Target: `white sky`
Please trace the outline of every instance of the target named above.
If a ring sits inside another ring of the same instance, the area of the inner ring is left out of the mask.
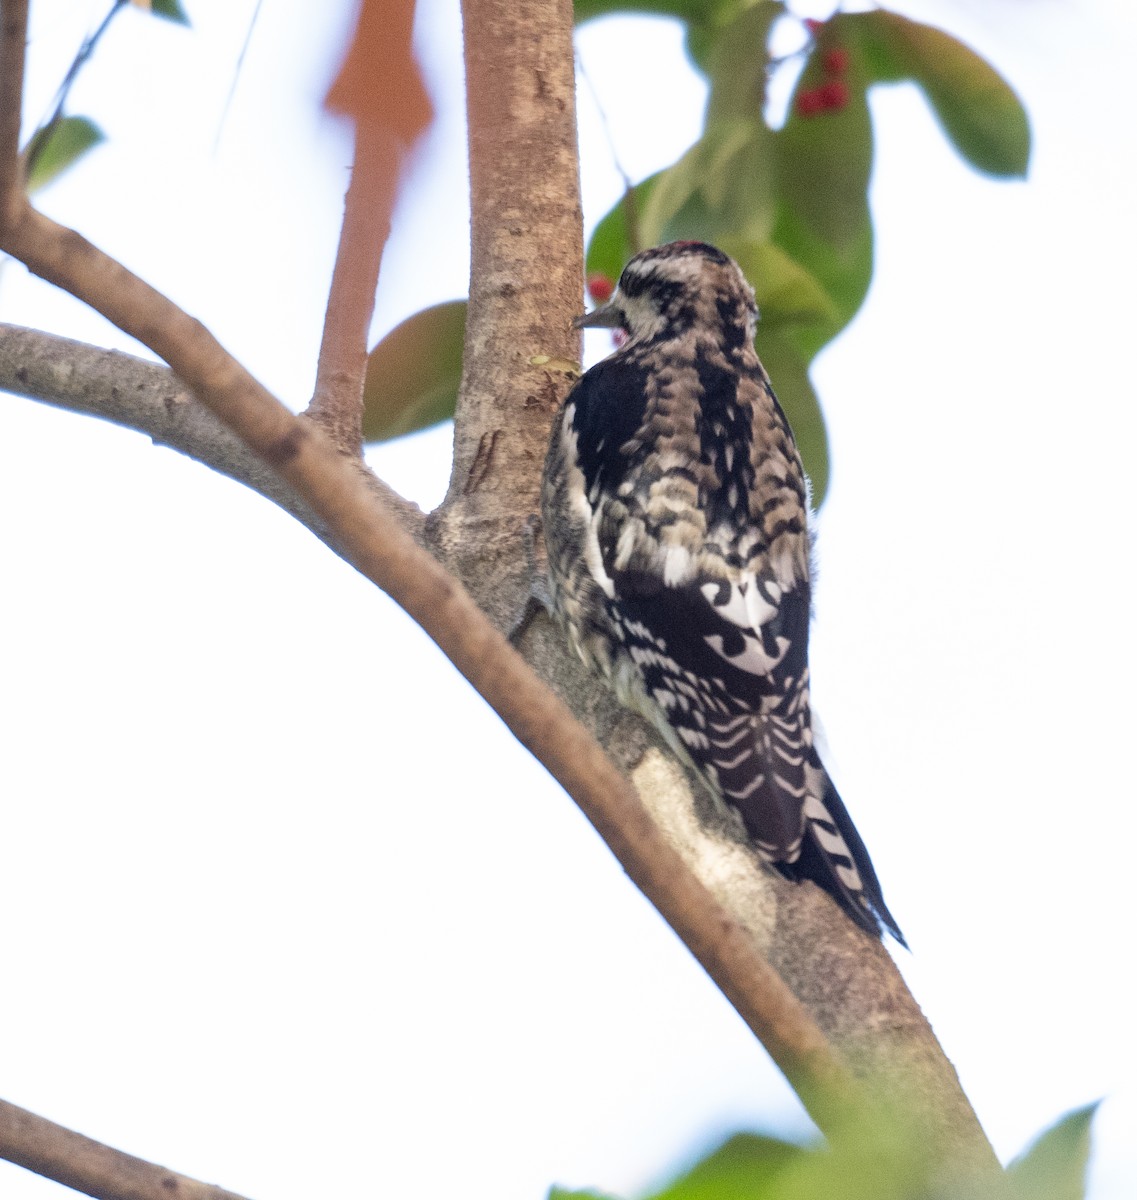
[[[0,678],[0,779],[5,813],[0,865],[6,983],[0,991],[0,1095],[126,1150],[263,1200],[326,1194],[539,1198],[553,1181],[634,1194],[738,1126],[801,1132],[805,1120],[761,1049],[558,790],[394,606],[264,501],[136,435],[7,396],[0,400],[0,555],[4,580]],[[824,513],[812,667],[840,783],[915,953],[899,959],[1001,1155],[1009,1157],[1062,1112],[1102,1095],[1091,1197],[1120,1200],[1137,1192],[1137,1052],[1133,1038],[1132,731],[1136,592],[1132,559],[1134,388],[1128,368],[1137,255],[1131,61],[1137,22],[1128,0],[930,0],[897,6],[948,27],[985,52],[1021,90],[1035,126],[1036,154],[1028,185],[985,181],[955,159],[914,90],[877,92],[877,273],[866,309],[814,369],[832,435],[833,482]],[[298,408],[310,391],[345,176],[346,139],[315,107],[351,20],[350,4],[266,3],[216,147],[222,110],[253,3],[189,4],[192,33],[125,13],[74,94],[72,109],[98,119],[111,141],[41,199],[48,213],[77,227],[205,321],[260,378]],[[375,333],[425,304],[465,294],[467,263],[457,14],[455,0],[421,0],[420,28],[440,115],[387,251]],[[621,19],[584,32],[580,51],[608,112],[625,169],[637,178],[673,160],[698,132],[700,85],[679,62],[675,27]],[[0,279],[0,318],[135,350],[105,323],[9,263]],[[34,6],[28,108],[37,116],[105,3]],[[427,505],[444,489],[450,433],[442,429],[371,453],[381,475]],[[581,95],[586,221],[594,223],[620,189],[588,92]],[[60,1196],[64,1190],[0,1163],[0,1191],[9,1200]]]

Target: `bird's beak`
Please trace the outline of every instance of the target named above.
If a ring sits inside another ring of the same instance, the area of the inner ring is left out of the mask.
[[[595,328],[618,328],[623,324],[624,316],[618,305],[613,302],[609,302],[595,309],[591,312],[578,317],[572,322],[574,329]]]

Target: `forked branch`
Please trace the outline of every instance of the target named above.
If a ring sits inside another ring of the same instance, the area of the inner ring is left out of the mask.
[[[676,930],[766,1046],[823,1129],[831,1129],[864,1103],[811,1017],[763,957],[740,900],[725,891],[717,901],[675,849],[601,748],[488,622],[463,586],[393,522],[356,457],[343,455],[312,423],[293,416],[219,346],[206,329],[80,236],[34,212],[24,196],[15,149],[27,3],[4,0],[0,66],[0,245],[42,276],[87,302],[160,355],[205,405],[272,469],[326,531],[328,544],[404,606],[577,801],[637,884]],[[450,522],[454,544],[467,547],[473,563],[487,548],[476,532],[491,528],[499,546],[509,541],[509,525],[490,501],[531,496],[556,388],[532,383],[536,358],[574,354],[567,343],[571,303],[580,303],[580,255],[561,254],[534,212],[560,210],[558,230],[580,238],[571,127],[571,12],[567,0],[467,0],[467,75],[471,82],[471,175],[474,185],[474,269],[454,496],[463,496],[464,511],[436,513],[435,530]],[[842,936],[825,931],[823,910],[813,925],[778,894],[778,926],[770,946],[775,963],[863,1074],[915,1080],[931,1140],[978,1161],[994,1161],[946,1062],[882,950],[860,941],[846,954],[833,953]],[[486,486],[466,487],[484,445],[500,445]],[[509,172],[494,170],[495,161],[529,166],[536,195],[521,194]],[[553,61],[568,68],[568,86],[551,90]],[[541,114],[551,107],[561,114],[554,138]],[[555,288],[533,283],[538,270],[556,274]],[[556,24],[557,38],[533,37]],[[503,67],[503,44],[515,61]],[[521,424],[532,441],[515,437]]]

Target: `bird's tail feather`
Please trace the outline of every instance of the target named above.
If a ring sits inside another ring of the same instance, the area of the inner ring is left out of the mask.
[[[824,787],[820,799],[812,799],[806,806],[806,825],[800,857],[793,863],[781,865],[784,873],[795,879],[809,879],[828,892],[856,923],[877,937],[883,926],[905,949],[908,945],[884,900],[880,884],[866,848],[828,774],[824,773]]]

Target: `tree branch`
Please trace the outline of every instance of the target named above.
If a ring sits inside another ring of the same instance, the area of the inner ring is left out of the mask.
[[[579,344],[568,330],[584,296],[575,132],[571,5],[568,0],[463,0],[469,121],[473,265],[463,381],[456,418],[454,476],[443,508],[428,519],[427,541],[503,628],[515,614],[529,581],[519,526],[533,510],[550,421],[571,381],[560,371],[533,372],[531,353],[576,358]],[[617,706],[608,690],[566,650],[565,639],[540,618],[532,623],[521,644],[525,654],[636,783],[641,800],[698,877],[785,981],[858,1076],[917,1115],[933,1155],[988,1171],[998,1163],[947,1059],[884,947],[861,934],[813,885],[795,885],[764,869],[643,721]],[[469,487],[491,455],[495,461],[484,486]]]
[[[532,364],[534,358],[577,361],[581,340],[570,324],[583,305],[583,257],[576,135],[571,0],[463,0],[471,194],[471,278],[461,389],[455,420],[454,472],[444,510],[457,527],[499,518],[503,505],[524,515],[535,510],[539,475],[553,413],[562,396],[566,379]],[[493,471],[481,470],[492,437]]]
[[[245,1200],[241,1196],[216,1186],[203,1183],[107,1146],[0,1099],[0,1156],[30,1171],[100,1200]]]
[[[8,328],[0,339],[0,382],[69,408],[106,415],[172,442],[167,422],[182,424],[181,446],[277,500],[339,549],[355,565],[389,592],[421,623],[529,747],[576,799],[634,879],[681,935],[769,1049],[823,1127],[830,1126],[850,1088],[819,1031],[754,949],[746,933],[720,909],[684,866],[624,780],[569,712],[533,675],[457,584],[436,562],[392,528],[386,529],[364,480],[300,421],[281,407],[281,416],[294,424],[296,459],[286,473],[310,484],[313,470],[317,475],[316,504],[304,504],[297,496],[313,497],[307,485],[283,489],[268,471],[252,469],[234,449],[232,436],[179,389],[176,376],[164,368],[112,352],[100,351],[31,331]],[[66,349],[67,363],[61,367],[59,349]]]
[[[45,278],[83,300],[166,359],[206,405],[287,481],[328,527],[343,556],[387,592],[425,629],[466,677],[574,797],[634,879],[676,929],[768,1048],[823,1129],[859,1109],[852,1083],[812,1021],[765,962],[743,930],[695,878],[643,808],[631,787],[566,707],[540,680],[486,619],[462,585],[382,512],[368,486],[312,424],[294,416],[225,351],[201,324],[81,236],[34,211],[25,201],[2,208],[17,218],[0,232],[0,246]]]
[[[290,514],[335,550],[333,532],[293,490],[208,409],[202,405],[170,368],[137,357],[23,327],[0,324],[0,390],[31,398],[62,409],[102,419],[149,436],[156,444],[173,449],[254,490]],[[360,462],[357,469],[380,503],[408,534],[421,542],[426,518],[419,508],[395,492]]]
[[[633,790],[562,702],[537,677],[486,618],[462,586],[380,509],[366,484],[319,432],[280,404],[225,355],[204,328],[188,321],[172,304],[89,245],[37,215],[35,222],[24,222],[19,255],[33,267],[66,276],[77,295],[100,298],[107,273],[114,281],[114,308],[130,332],[164,319],[184,335],[184,345],[167,326],[153,336],[173,360],[179,374],[196,380],[201,398],[286,479],[326,525],[344,557],[392,596],[415,619],[577,801],[631,875],[685,941],[770,1050],[820,1125],[831,1128],[841,1113],[854,1111],[851,1083],[815,1025],[755,949],[749,938],[697,881],[644,810]],[[76,251],[61,268],[59,240]]]
[[[28,5],[26,0],[6,0],[3,6],[0,33],[0,206],[0,223],[9,224],[25,203],[23,166],[19,153]]]
[[[367,340],[383,253],[389,234],[401,158],[394,138],[370,121],[356,121],[354,159],[325,320],[314,394],[307,413],[345,453],[359,455],[362,447],[363,393],[368,353]]]
[[[2,152],[0,176],[12,184],[0,200],[0,243],[37,273],[85,300],[166,359],[210,407],[308,503],[340,553],[391,594],[424,628],[581,805],[631,875],[689,946],[769,1049],[823,1128],[859,1104],[847,1076],[791,993],[801,997],[858,1072],[911,1097],[934,1152],[984,1165],[995,1162],[949,1066],[883,949],[846,923],[817,891],[775,880],[735,845],[706,836],[688,784],[635,718],[615,710],[609,698],[568,656],[546,622],[537,622],[526,643],[539,665],[600,728],[652,808],[654,821],[595,743],[487,622],[459,582],[390,522],[364,481],[309,423],[294,417],[224,351],[203,327],[79,236],[31,210]],[[474,264],[466,368],[456,429],[455,474],[446,506],[426,523],[426,540],[501,614],[503,588],[491,596],[489,582],[504,569],[523,578],[516,529],[534,498],[549,418],[568,382],[562,374],[534,366],[537,356],[573,357],[568,318],[580,302],[582,276],[575,158],[572,150],[571,11],[567,0],[467,0],[465,19],[471,98],[471,175],[474,182]],[[5,1],[0,77],[7,82],[17,42],[22,61],[23,31],[10,29],[27,5]],[[759,947],[765,947],[790,990],[770,971]],[[517,185],[521,170],[538,183],[532,194]]]

